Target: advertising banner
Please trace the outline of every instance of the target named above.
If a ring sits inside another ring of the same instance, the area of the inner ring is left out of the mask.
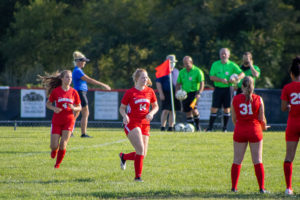
[[[46,97],[45,90],[29,89],[22,89],[21,92],[21,118],[45,118],[46,116],[46,105],[45,107],[46,101]]]
[[[118,120],[118,109],[119,105],[118,100],[118,92],[109,92],[95,91],[94,118],[96,120]]]

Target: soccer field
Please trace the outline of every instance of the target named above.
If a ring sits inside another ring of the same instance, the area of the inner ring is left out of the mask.
[[[236,198],[245,199],[284,199],[285,184],[283,172],[283,162],[285,154],[285,147],[284,132],[265,132],[264,137],[264,143],[263,160],[266,174],[265,185],[270,194],[258,194],[258,187],[250,154],[248,147],[242,166],[237,194],[230,191],[231,187],[230,171],[233,157],[232,132],[224,133],[219,132],[207,133],[162,133],[157,130],[151,131],[148,154],[144,161],[143,176],[143,183],[133,181],[134,177],[134,171],[133,162],[127,161],[127,170],[123,171],[120,168],[118,153],[122,151],[127,153],[133,151],[133,147],[131,146],[122,129],[103,130],[99,129],[89,129],[89,133],[94,138],[79,138],[78,128],[75,132],[75,137],[71,138],[67,147],[67,153],[59,169],[54,169],[55,160],[50,158],[50,128],[40,127],[18,127],[16,131],[11,127],[0,127],[0,199],[112,199],[119,198],[134,199],[138,198],[149,199],[232,199]],[[296,193],[300,191],[299,156],[296,155],[293,172],[293,188]]]

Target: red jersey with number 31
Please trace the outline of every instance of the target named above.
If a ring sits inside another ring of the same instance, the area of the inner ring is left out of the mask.
[[[138,90],[134,87],[128,90],[127,90],[122,99],[121,103],[125,105],[128,105],[128,111],[127,113],[131,122],[135,121],[133,122],[144,124],[149,124],[150,122],[145,118],[149,111],[151,103],[153,103],[157,101],[156,95],[155,94],[152,88],[146,86],[142,91]]]
[[[289,114],[289,118],[300,118],[300,82],[292,82],[284,86],[283,91],[282,89],[281,99],[288,102],[289,105],[290,103],[291,108]],[[299,120],[298,123],[300,123]]]
[[[61,123],[67,120],[74,120],[74,116],[73,111],[69,108],[68,104],[77,105],[81,103],[80,98],[77,91],[75,89],[71,88],[67,91],[64,91],[61,86],[58,87],[54,89],[53,89],[50,95],[49,100],[50,102],[54,102],[56,107],[60,108],[63,110],[61,112],[57,113],[54,112],[52,120],[53,123]]]
[[[241,127],[246,126],[261,126],[259,121],[258,118],[259,113],[259,109],[262,103],[260,95],[252,94],[252,101],[247,101],[246,103],[246,96],[243,94],[238,94],[233,98],[233,102],[232,102],[236,115],[236,126],[237,126],[241,125]]]

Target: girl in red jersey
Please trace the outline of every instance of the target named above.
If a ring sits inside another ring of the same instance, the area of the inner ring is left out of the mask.
[[[57,155],[56,163],[54,167],[59,168],[62,161],[65,155],[66,151],[66,147],[73,129],[75,121],[73,111],[76,112],[81,110],[80,98],[76,90],[70,87],[72,80],[72,72],[68,70],[65,70],[58,74],[40,77],[44,86],[45,86],[49,98],[46,104],[47,108],[54,111],[52,120],[51,133],[51,140],[50,147],[52,151],[50,157],[54,159]],[[55,105],[52,104],[55,103]]]
[[[147,71],[143,69],[138,69],[133,73],[133,78],[135,85],[134,87],[126,91],[121,102],[119,111],[123,118],[124,129],[127,136],[129,140],[134,147],[135,151],[127,154],[121,153],[119,154],[121,161],[121,169],[125,171],[126,165],[126,160],[134,160],[135,174],[135,181],[142,181],[141,177],[143,165],[143,160],[147,153],[149,137],[150,126],[150,122],[153,118],[154,114],[157,113],[158,109],[157,99],[155,94],[152,88],[148,87],[152,85],[152,83],[148,76]],[[125,111],[127,106],[128,106],[127,112]],[[150,104],[152,108],[150,112],[150,110]]]
[[[286,154],[284,164],[284,172],[286,184],[286,188],[285,195],[293,195],[292,182],[292,165],[295,155],[300,135],[300,77],[300,56],[297,56],[293,61],[289,71],[292,81],[292,82],[284,86],[281,96],[282,103],[281,104],[281,110],[289,112],[286,131]]]
[[[251,153],[257,179],[261,193],[266,193],[264,186],[264,168],[262,162],[263,137],[263,133],[262,131],[267,129],[265,116],[264,111],[264,104],[262,99],[259,95],[253,94],[254,88],[254,84],[253,80],[250,76],[246,76],[242,83],[242,89],[243,93],[236,95],[233,99],[231,107],[232,113],[232,119],[235,126],[233,138],[234,142],[234,158],[231,170],[232,190],[233,192],[237,192],[237,186],[240,173],[241,166],[248,143],[250,147]]]

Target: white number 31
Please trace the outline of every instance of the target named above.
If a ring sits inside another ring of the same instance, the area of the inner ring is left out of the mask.
[[[252,105],[250,104],[246,105],[248,104],[240,104],[239,107],[243,109],[240,111],[241,115],[248,115],[246,114],[252,115],[253,114],[252,109]]]

